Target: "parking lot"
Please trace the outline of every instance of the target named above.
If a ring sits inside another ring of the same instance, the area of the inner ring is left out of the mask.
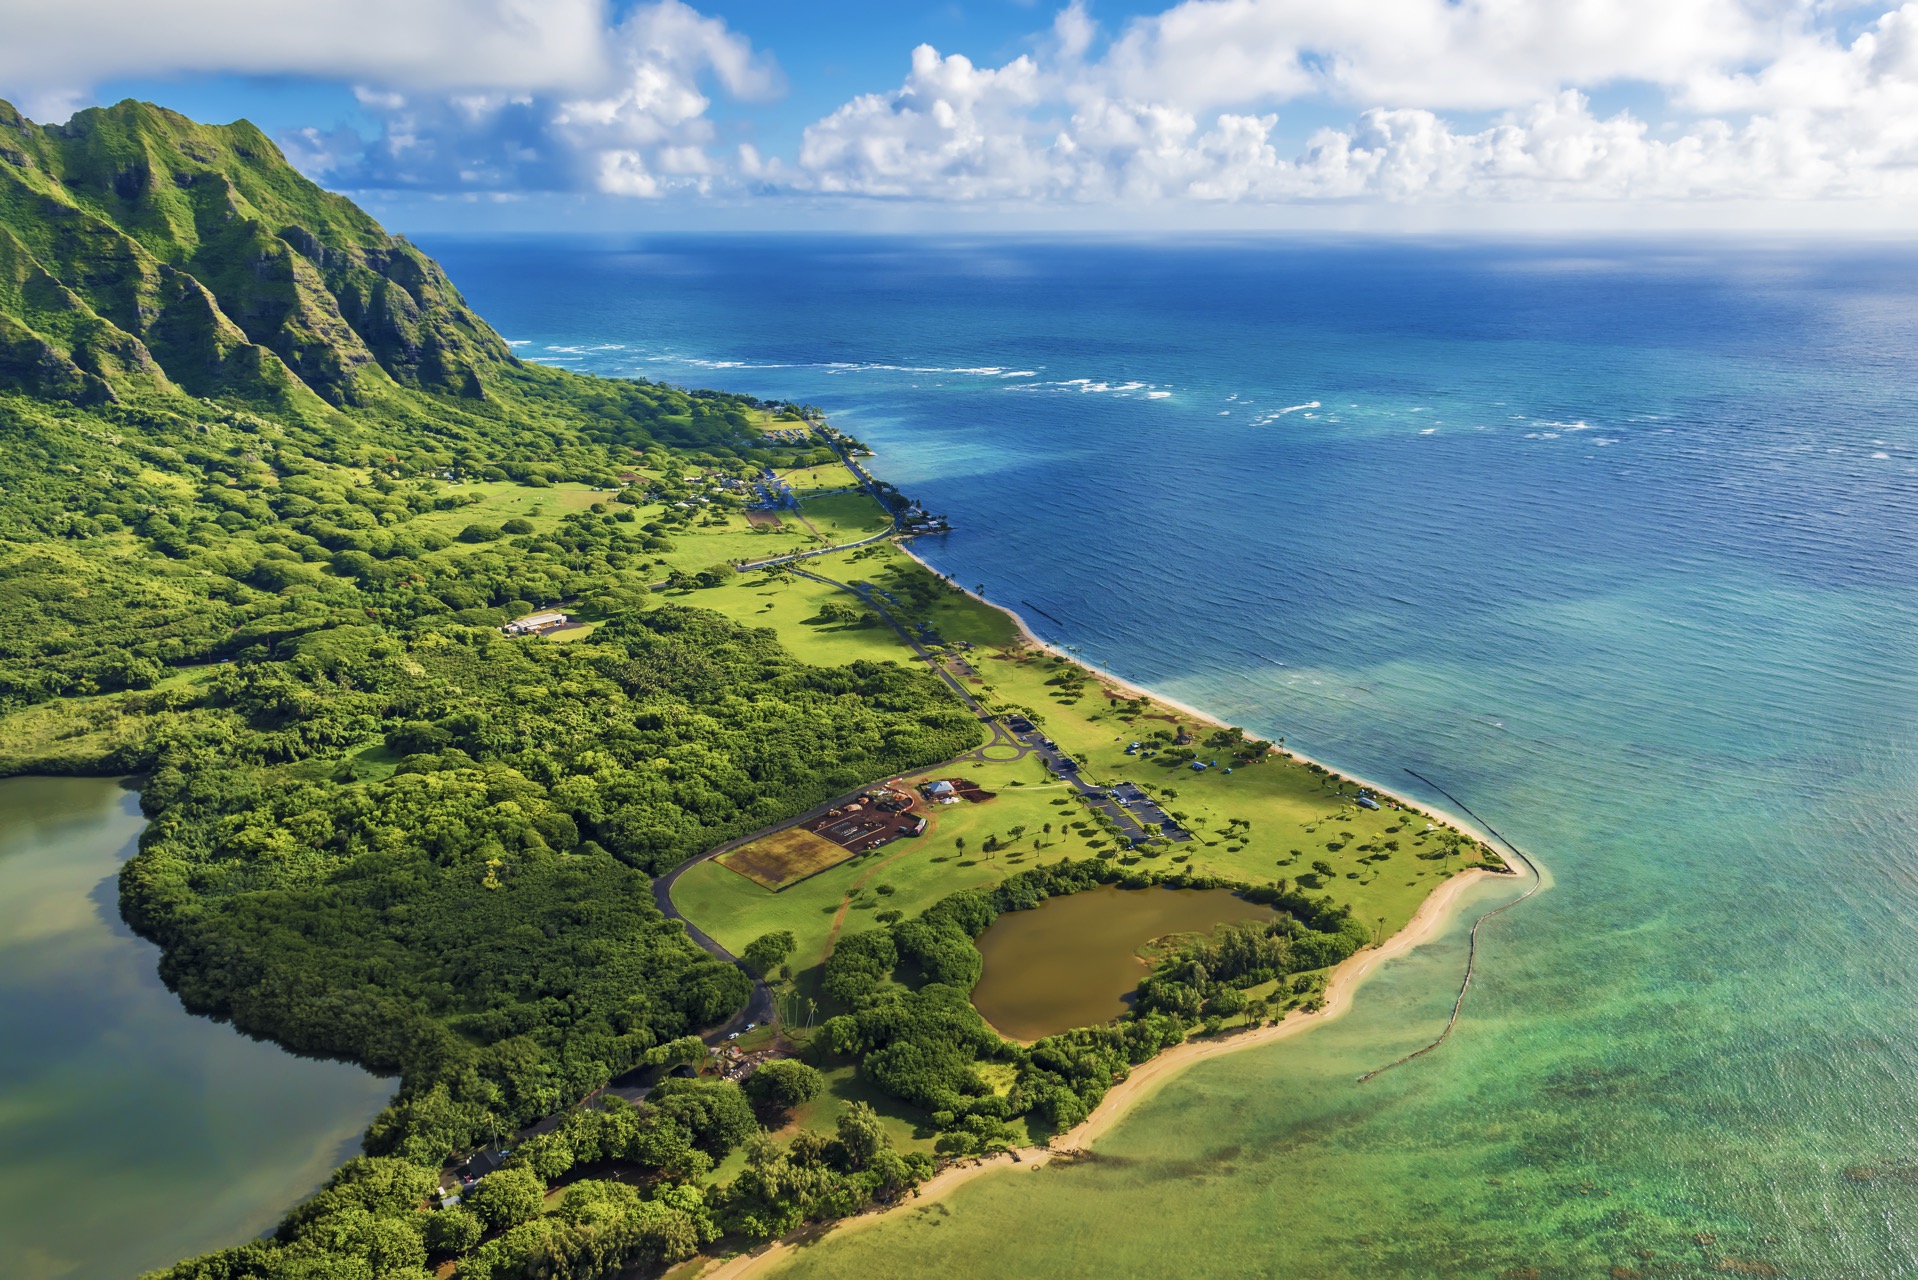
[[[1189,842],[1193,837],[1174,820],[1135,783],[1128,781],[1116,785],[1110,790],[1144,826],[1156,829],[1167,838],[1175,842]]]
[[[1125,838],[1135,846],[1159,833],[1176,842],[1190,841],[1192,837],[1175,823],[1134,783],[1124,782],[1109,790],[1081,778],[1077,762],[1046,738],[1043,732],[1021,716],[1008,718],[1006,729],[1012,736],[1039,756],[1053,773],[1069,781],[1088,802],[1112,818]],[[1122,796],[1127,803],[1118,803]]]

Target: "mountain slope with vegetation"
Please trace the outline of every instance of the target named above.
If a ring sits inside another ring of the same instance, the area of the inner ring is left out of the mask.
[[[686,1090],[623,1117],[596,1150],[653,1170],[642,1190],[603,1182],[529,1236],[503,1182],[464,1219],[410,1212],[448,1153],[557,1110],[745,1004],[747,978],[698,949],[652,905],[648,876],[714,843],[804,809],[855,783],[950,756],[979,742],[979,727],[928,673],[884,661],[825,668],[796,661],[771,633],[648,594],[690,513],[687,473],[728,474],[804,460],[810,445],[767,445],[750,399],[564,373],[522,363],[421,252],[296,173],[252,125],[202,126],[148,104],[124,103],[43,128],[0,102],[0,606],[21,623],[0,633],[0,770],[136,773],[151,822],[120,883],[123,914],[162,948],[162,974],[189,1007],[302,1052],[344,1057],[399,1078],[398,1096],[367,1133],[367,1152],[267,1241],[180,1266],[178,1276],[420,1276],[429,1252],[458,1254],[491,1228],[526,1250],[586,1250],[605,1268],[682,1256],[713,1233],[706,1205],[687,1185],[744,1138],[737,1088]],[[801,1158],[755,1155],[774,1212],[847,1212],[909,1176],[855,1121]],[[558,602],[601,625],[568,645],[502,636],[503,621]],[[484,1265],[505,1276],[522,1255],[495,1241]]]

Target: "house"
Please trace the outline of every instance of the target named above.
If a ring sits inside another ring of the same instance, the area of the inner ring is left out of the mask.
[[[547,611],[533,614],[509,623],[501,628],[504,634],[511,636],[540,635],[568,624],[570,620],[568,615],[559,611]]]
[[[952,795],[955,789],[950,781],[944,780],[936,780],[925,787],[926,793],[930,796],[936,798]]]

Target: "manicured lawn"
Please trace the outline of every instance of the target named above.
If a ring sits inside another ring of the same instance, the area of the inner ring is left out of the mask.
[[[866,493],[832,493],[825,496],[802,499],[799,512],[833,542],[849,541],[883,532],[891,526],[891,517],[878,502]]]
[[[857,481],[842,464],[835,463],[827,465],[801,468],[779,473],[781,479],[787,483],[795,494],[803,500],[810,494],[837,491],[857,488]]]

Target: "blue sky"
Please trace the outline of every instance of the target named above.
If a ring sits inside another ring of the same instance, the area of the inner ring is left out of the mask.
[[[185,0],[0,0],[10,38],[0,46],[0,92],[40,120],[129,96],[160,102],[201,120],[253,119],[308,173],[407,228],[876,226],[1501,228],[1718,226],[1907,227],[1918,190],[1918,7],[1825,0],[1250,0],[892,3],[632,0]]]

